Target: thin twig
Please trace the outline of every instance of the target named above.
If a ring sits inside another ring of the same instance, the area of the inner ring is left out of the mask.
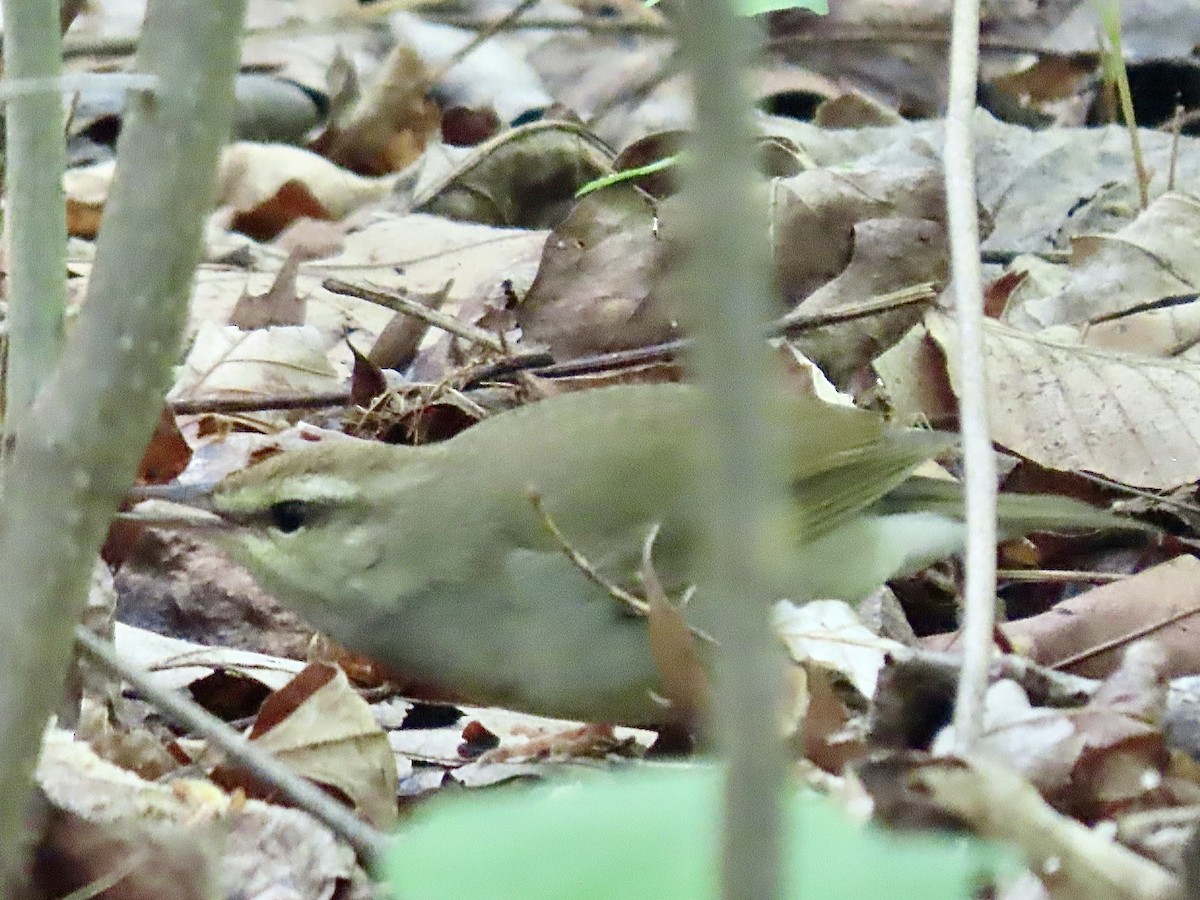
[[[1099,688],[1100,681],[1059,671],[1039,664],[1028,658],[1014,654],[996,654],[988,663],[988,681],[1011,680],[1019,683],[1036,705],[1063,707],[1077,706],[1089,700]],[[917,664],[934,668],[957,680],[961,676],[962,657],[957,653],[930,650],[923,648],[897,647],[889,651],[890,665]]]
[[[939,286],[936,282],[925,282],[881,294],[872,296],[863,301],[828,310],[809,312],[802,307],[787,314],[774,322],[769,331],[770,336],[790,336],[838,324],[842,324],[878,315],[908,306],[933,303],[936,299]]]
[[[322,287],[334,293],[359,298],[398,312],[402,312],[421,319],[436,327],[460,337],[469,342],[500,353],[507,353],[507,348],[501,338],[491,332],[460,320],[437,309],[432,308],[399,292],[357,285],[334,277],[322,281]]]
[[[1033,256],[1048,262],[1062,264],[1070,263],[1071,251],[1055,250],[1044,250],[1036,251],[996,249],[981,251],[981,261],[986,264],[1010,265],[1019,257],[1024,256]]]
[[[681,338],[638,348],[584,356],[558,363],[545,351],[522,353],[452,374],[454,378],[466,377],[465,390],[500,381],[511,381],[519,374],[526,373],[543,378],[565,378],[605,372],[627,367],[674,360],[691,346],[690,338]],[[860,303],[814,313],[795,311],[774,322],[767,335],[792,337],[815,330],[866,318],[909,305],[931,303],[937,299],[938,284],[927,282],[871,297]],[[168,401],[173,412],[179,415],[247,413],[264,410],[319,409],[350,406],[351,394],[347,391],[307,395],[289,394],[259,397],[227,397],[180,399]],[[469,340],[487,340],[490,349],[499,339],[491,333],[444,314],[446,321],[433,321],[428,307],[402,295],[329,278],[328,289],[378,303],[403,314],[414,316]]]
[[[794,311],[775,321],[767,331],[767,337],[794,337],[811,331],[873,316],[909,305],[933,303],[937,298],[938,284],[927,282],[871,297],[860,303],[814,313]],[[531,356],[527,372],[545,378],[563,378],[598,373],[631,366],[671,361],[693,346],[690,338],[679,338],[643,347],[591,355],[556,363],[534,366],[535,358]],[[489,369],[474,376],[468,384],[475,385],[487,380],[498,380],[509,372],[516,370],[520,362],[519,357],[503,364],[507,370],[496,375]]]
[[[996,462],[988,425],[987,386],[973,124],[978,78],[979,0],[956,0],[953,5],[948,102],[943,153],[952,277],[959,337],[958,353],[960,424],[964,461],[967,539],[966,543],[963,636],[964,659],[957,690],[954,717],[955,751],[963,756],[970,753],[981,732],[995,622],[996,572]]]
[[[168,404],[174,414],[181,415],[220,414],[234,414],[268,410],[293,410],[330,408],[347,406],[352,402],[350,393],[346,391],[314,394],[290,394],[256,397],[218,397],[169,400]]]
[[[624,19],[584,18],[525,17],[517,21],[482,20],[476,17],[454,14],[443,15],[427,11],[423,16],[427,20],[466,30],[476,30],[489,32],[538,30],[553,31],[581,31],[594,34],[642,35],[662,37],[672,37],[673,31],[667,23]]]
[[[609,593],[612,598],[628,607],[636,616],[643,617],[649,614],[650,606],[647,601],[623,589],[604,578],[583,554],[578,551],[561,531],[552,517],[544,507],[540,494],[531,490],[528,496],[544,526],[554,538],[562,551],[586,578]],[[652,525],[643,548],[643,567],[650,565],[645,554],[650,553],[659,532],[659,524]],[[689,630],[693,636],[709,644],[718,645],[717,640],[700,628],[688,624]],[[685,591],[679,607],[687,606],[696,590],[692,585]],[[660,593],[663,589],[656,579],[655,587]]]
[[[257,778],[277,789],[287,799],[319,820],[354,848],[365,865],[373,869],[384,857],[391,844],[391,838],[361,821],[349,810],[313,784],[297,775],[283,764],[236,732],[225,723],[182,694],[159,687],[142,671],[120,659],[112,646],[79,625],[75,630],[76,643],[101,667],[134,685],[143,697],[180,723],[204,736]]]
[[[1123,573],[1103,572],[1094,572],[1083,570],[1006,569],[998,569],[996,574],[998,579],[1010,582],[1027,583],[1066,584],[1083,582],[1084,583],[1105,584],[1125,580],[1131,576]]]
[[[441,66],[430,74],[427,79],[428,83],[434,85],[439,84],[446,74],[480,46],[510,25],[518,20],[530,9],[537,4],[538,0],[522,0],[514,8],[482,29],[461,48],[453,53]]]
[[[1175,107],[1170,126],[1171,138],[1171,146],[1166,189],[1170,192],[1175,190],[1177,163],[1179,154],[1184,108],[1177,95]]]
[[[952,42],[952,32],[942,27],[932,26],[907,27],[903,26],[881,27],[877,25],[862,25],[851,23],[823,24],[809,32],[785,34],[772,37],[767,43],[767,50],[778,50],[793,46],[815,45],[825,47],[844,45],[874,45],[879,46],[901,44],[944,46]],[[1018,53],[1048,56],[1047,51],[1027,41],[1020,41],[1001,35],[983,35],[977,45],[989,50],[1004,53]]]
[[[1200,614],[1200,608],[1193,608],[1182,610],[1153,622],[1145,624],[1126,633],[1087,648],[1052,664],[1053,669],[1066,669],[1106,652],[1125,646],[1150,635],[1177,622]]]
[[[646,616],[649,611],[649,605],[646,601],[610,582],[599,573],[583,554],[576,550],[559,528],[544,506],[541,496],[538,492],[531,490],[528,496],[543,525],[559,545],[559,548],[585,577],[604,590],[613,598],[626,606],[638,616]]]

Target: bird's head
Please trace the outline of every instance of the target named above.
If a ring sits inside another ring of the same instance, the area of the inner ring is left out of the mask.
[[[250,571],[265,589],[295,606],[318,625],[326,620],[331,608],[350,603],[379,603],[378,573],[394,568],[386,553],[389,536],[403,518],[420,514],[406,500],[409,490],[433,477],[424,451],[364,441],[334,441],[277,455],[229,476],[214,485],[182,487],[148,492],[158,502],[137,517],[157,526],[181,528],[210,540]]]

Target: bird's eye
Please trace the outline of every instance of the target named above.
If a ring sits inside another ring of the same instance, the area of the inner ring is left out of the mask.
[[[300,500],[292,499],[274,503],[267,510],[269,520],[273,527],[284,533],[292,533],[300,529],[308,522],[310,510],[307,502]]]

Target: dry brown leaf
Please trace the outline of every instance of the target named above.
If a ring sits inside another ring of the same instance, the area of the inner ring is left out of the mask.
[[[250,736],[260,747],[274,754],[298,773],[317,782],[335,787],[350,799],[357,810],[380,829],[395,824],[397,775],[396,766],[388,740],[365,701],[354,691],[342,670],[313,664],[265,702]]]
[[[115,171],[115,161],[106,161],[89,166],[70,169],[63,176],[68,232],[71,236],[94,239],[98,233],[104,205]]]
[[[272,244],[289,255],[295,254],[306,261],[335,255],[344,249],[344,241],[348,225],[347,221],[335,222],[324,219],[301,217],[293,220],[272,239]]]
[[[710,706],[711,690],[707,671],[701,657],[698,637],[690,629],[681,611],[667,598],[653,565],[651,553],[656,530],[645,541],[639,577],[643,587],[648,607],[646,615],[650,649],[659,673],[663,694],[671,704],[671,715],[679,722],[690,724],[702,721]]]
[[[878,677],[889,653],[901,648],[898,642],[877,636],[863,625],[854,609],[841,600],[816,600],[799,606],[785,601],[776,604],[773,613],[773,628],[797,663],[813,662],[835,671],[855,688],[864,701],[874,697]]]
[[[979,755],[1000,761],[1029,780],[1042,794],[1058,794],[1070,787],[1073,774],[1085,747],[1085,739],[1069,711],[1033,706],[1022,688],[1015,681],[1002,680],[990,685],[985,697],[983,730],[975,748]],[[934,753],[948,753],[954,744],[954,727],[948,727],[938,734],[933,747]]]
[[[20,896],[55,897],[102,897],[106,900],[207,900],[222,893],[216,876],[220,843],[215,833],[200,837],[181,828],[146,822],[126,821],[118,823],[102,820],[92,821],[62,809],[48,808],[27,875],[29,893],[17,892]]]
[[[237,142],[225,148],[220,161],[218,205],[242,212],[252,210],[274,197],[290,182],[303,187],[316,203],[332,217],[338,219],[366,203],[386,197],[392,189],[394,180],[390,178],[366,178],[355,174],[309,151],[283,144],[261,144],[250,142]]]
[[[546,232],[505,229],[454,221],[430,215],[414,214],[381,218],[347,235],[343,254],[326,261],[331,266],[369,270],[370,285],[383,291],[402,291],[414,297],[444,295],[443,311],[474,324],[488,308],[502,307],[506,301],[506,281],[517,294],[525,292],[534,279]],[[411,375],[414,380],[439,381],[455,363],[448,338],[436,331],[419,351]],[[338,296],[319,288],[310,297],[310,319],[326,300],[342,304],[342,315],[362,322],[364,309],[383,321],[363,328],[377,335],[393,314],[388,309]]]
[[[1084,752],[1076,769],[1073,795],[1067,801],[1076,813],[1088,820],[1116,817],[1134,805],[1157,805],[1155,793],[1167,768],[1168,758],[1162,726],[1167,702],[1167,680],[1165,676],[1165,655],[1160,646],[1150,641],[1140,641],[1128,647],[1118,669],[1108,678],[1084,708],[1072,715],[1085,741]]]
[[[867,171],[837,171],[818,169],[771,181],[770,231],[764,230],[764,240],[773,240],[778,283],[789,306],[796,304],[844,271],[851,261],[855,247],[854,226],[863,221],[894,218],[943,222],[945,214],[941,177],[936,167],[920,169],[879,168]],[[910,251],[923,253],[920,233],[913,235]],[[892,241],[885,252],[890,255],[905,252]],[[921,276],[913,281],[934,280]],[[886,269],[880,269],[880,276],[886,276]]]
[[[250,208],[236,211],[230,220],[229,227],[232,231],[242,234],[261,242],[272,240],[297,222],[303,220],[329,220],[334,217],[317,199],[305,184],[296,179],[290,179],[279,186],[275,192]]]
[[[437,106],[429,96],[429,76],[418,54],[403,43],[397,43],[373,75],[371,83],[344,121],[340,120],[314,143],[313,149],[351,171],[375,176],[398,171],[419,157],[430,137],[436,133],[440,118]]]
[[[832,280],[814,291],[799,307],[800,312],[811,314],[848,308],[880,295],[924,283],[942,284],[947,279],[947,255],[944,226],[934,220],[896,218],[864,220],[853,226],[853,251],[847,267]],[[852,376],[901,339],[924,315],[926,304],[909,304],[874,315],[819,329],[793,338],[806,355],[818,361],[830,380],[839,385],[846,385]]]
[[[443,142],[448,146],[459,147],[473,147],[483,143],[497,135],[501,129],[501,122],[495,110],[490,106],[469,107],[465,106],[452,106],[442,112],[441,133]]]
[[[370,406],[373,400],[381,396],[387,389],[387,381],[382,369],[350,343],[354,359],[354,365],[351,376],[351,399],[354,405],[365,408]]]
[[[1137,219],[1114,233],[1079,236],[1072,243],[1072,262],[1062,289],[1035,298],[1032,291],[1022,291],[1019,314],[1045,327],[1062,324],[1081,325],[1179,295],[1194,293],[1200,286],[1200,262],[1194,249],[1200,241],[1200,197],[1171,192],[1156,199]],[[1192,304],[1142,312],[1091,325],[1082,332],[1087,344],[1169,357],[1200,341],[1200,305]]]
[[[297,293],[297,275],[301,258],[296,254],[291,254],[284,262],[267,292],[259,295],[245,295],[239,299],[229,317],[229,324],[246,331],[274,326],[303,325],[305,321],[305,300]]]
[[[949,381],[944,355],[925,327],[917,327],[910,330],[897,344],[874,360],[872,367],[884,389],[885,396],[897,423],[903,425],[919,425],[926,424],[936,427],[955,426],[957,419],[957,401]]]
[[[537,276],[517,311],[517,319],[527,339],[546,345],[559,359],[648,345],[677,334],[670,317],[649,299],[653,274],[660,250],[653,231],[654,211],[642,195],[630,186],[622,185],[596,192],[582,199],[546,240]]]
[[[120,657],[148,672],[150,680],[161,687],[174,690],[184,688],[197,679],[222,670],[253,678],[271,689],[281,688],[303,669],[303,664],[292,658],[276,657],[226,647],[215,647],[173,638],[120,622],[115,625],[115,644]]]
[[[229,667],[237,671],[265,669],[259,680],[272,687],[280,686],[279,674],[229,648],[238,647],[279,655],[303,656],[312,629],[260,589],[249,574],[208,545],[151,530],[139,542],[115,576],[122,619],[132,625],[198,641],[221,640],[227,652],[210,649],[193,661],[177,658],[190,653],[186,645],[155,653],[166,639],[138,630],[137,645],[131,649],[130,633],[118,625],[117,635],[123,649],[145,665],[163,664],[171,675],[170,684],[180,688],[208,674],[204,667]],[[200,649],[192,645],[190,656]],[[287,673],[287,667],[281,663],[278,668]]]
[[[423,339],[431,327],[427,321],[398,312],[378,336],[366,357],[379,368],[390,368],[402,372],[412,363]],[[445,302],[446,297],[444,293],[436,294],[412,298],[438,311]]]
[[[586,129],[572,123],[560,121],[540,121],[510,129],[472,150],[453,168],[413,190],[412,209],[452,219],[509,227],[532,228],[552,227],[565,217],[575,202],[574,193],[586,183],[611,172],[612,151]]]
[[[682,130],[670,130],[651,133],[623,147],[612,162],[614,171],[621,172],[644,167],[667,160],[683,151],[687,138],[687,132]],[[663,199],[677,192],[679,179],[678,166],[670,165],[663,169],[638,176],[629,182],[656,199]]]
[[[904,121],[903,117],[891,107],[864,93],[853,91],[847,93],[839,93],[822,102],[817,109],[813,121],[822,127],[832,129],[854,129],[898,125]]]
[[[1009,640],[1037,662],[1089,677],[1104,677],[1115,669],[1125,649],[1134,641],[1149,637],[1159,642],[1166,654],[1165,671],[1172,677],[1200,672],[1200,643],[1196,638],[1200,625],[1200,561],[1191,556],[1182,556],[1121,581],[1098,587],[1061,603],[1044,613],[1000,626]]]
[[[169,406],[164,405],[158,423],[139,464],[136,483],[140,485],[153,484],[163,484],[173,480],[186,469],[192,457],[192,451],[179,429],[174,415]],[[114,570],[120,566],[131,550],[141,533],[143,526],[129,520],[113,519],[101,553],[103,558]]]
[[[1093,472],[1123,483],[1153,489],[1168,489],[1200,479],[1200,365],[1188,361],[1159,359],[1063,343],[1028,335],[988,320],[985,324],[984,338],[991,389],[988,408],[993,440],[1014,452],[1050,469]],[[945,353],[952,383],[957,382],[957,329],[943,313],[932,312],[925,318],[929,332]]]
[[[1020,773],[1061,809],[1068,809],[1090,821],[1127,812],[1131,806],[1154,803],[1168,760],[1161,724],[1166,706],[1166,680],[1163,674],[1164,653],[1153,643],[1143,641],[1129,648],[1120,665],[1082,709],[1069,710],[1033,707],[1017,682],[1003,679],[988,688],[984,714],[984,727],[974,753],[1001,762]],[[947,727],[936,738],[934,752],[948,752],[954,745],[954,727]]]
[[[87,745],[60,729],[47,729],[36,775],[40,786],[55,806],[109,827],[125,822],[135,829],[151,822],[180,827],[189,842],[204,841],[219,827],[221,851],[214,855],[221,882],[220,897],[240,892],[251,897],[290,896],[332,897],[336,891],[348,891],[350,896],[365,896],[366,876],[355,864],[353,851],[307,813],[250,800],[237,803],[208,780],[178,779],[168,783],[147,781],[96,756]]]
[[[319,334],[309,326],[281,326],[245,332],[231,326],[223,327],[204,322],[200,328],[170,395],[174,398],[198,395],[321,393],[341,390],[342,378],[328,360]]]

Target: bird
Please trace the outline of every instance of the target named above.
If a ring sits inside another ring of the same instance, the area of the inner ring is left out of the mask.
[[[159,521],[200,532],[251,572],[262,587],[330,637],[404,675],[475,703],[576,720],[636,724],[663,718],[660,677],[643,616],[613,597],[612,586],[635,589],[644,546],[653,529],[653,572],[673,597],[694,586],[696,595],[680,613],[697,634],[708,636],[710,614],[696,558],[703,553],[694,487],[703,463],[704,396],[694,385],[659,383],[618,385],[563,393],[487,417],[446,441],[410,447],[363,440],[328,441],[275,455],[188,495],[186,506]],[[891,427],[878,413],[782,393],[766,416],[777,431],[789,484],[780,519],[786,551],[774,567],[781,597],[859,600],[892,578],[913,573],[961,549],[966,534],[957,483],[913,475],[915,469],[953,447],[956,435],[925,429]],[[1132,521],[1068,497],[1002,494],[1001,533],[1010,537],[1030,531],[1141,527]],[[700,640],[704,657],[720,651]]]

